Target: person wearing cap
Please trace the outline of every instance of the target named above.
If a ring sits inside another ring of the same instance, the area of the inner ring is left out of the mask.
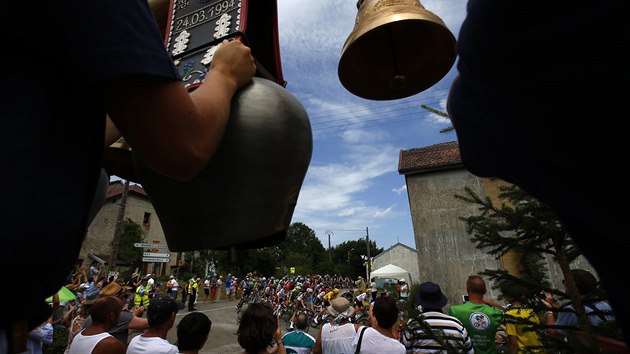
[[[197,298],[197,293],[198,287],[199,285],[195,274],[189,281],[188,284],[188,293],[189,297],[188,302],[188,311],[196,311],[196,309],[194,306],[196,302]]]
[[[126,354],[144,354],[149,353],[172,354],[179,354],[178,348],[167,340],[166,337],[169,331],[174,325],[178,308],[177,304],[173,298],[169,296],[157,296],[150,300],[147,312],[147,316],[149,327],[143,334],[136,336],[132,338],[127,348]]]
[[[135,290],[134,305],[135,308],[138,308],[142,306],[146,306],[149,302],[149,293],[147,289],[147,286],[148,278],[144,277],[141,281],[139,285]]]
[[[375,354],[379,353],[396,354],[406,354],[406,347],[394,336],[394,327],[397,323],[399,310],[394,299],[390,296],[384,296],[377,299],[371,304],[369,309],[370,321],[370,326],[365,326],[358,324],[354,324],[357,335],[353,338],[353,346],[358,349],[354,353]]]
[[[419,288],[414,300],[420,311],[419,318],[415,319],[409,319],[406,330],[402,333],[402,342],[407,349],[407,353],[424,353],[455,350],[460,353],[473,354],[474,350],[467,331],[459,319],[443,313],[443,308],[448,302],[447,298],[441,290],[440,286],[432,282],[425,282],[420,284]],[[427,333],[421,322],[431,327],[431,333]]]
[[[354,353],[353,339],[356,333],[356,329],[354,325],[350,320],[355,311],[350,302],[345,297],[338,297],[330,300],[330,305],[326,309],[334,318],[333,323],[325,323],[319,332],[312,352],[315,354]]]
[[[362,312],[360,311],[365,311],[367,305],[368,306],[373,302],[371,298],[371,291],[367,291],[365,292],[360,292],[354,299],[354,306],[357,311]]]
[[[330,291],[324,294],[322,298],[322,308],[318,315],[317,314],[317,318],[321,318],[321,316],[324,312],[330,306],[333,299],[337,298],[338,295],[340,291],[338,288],[335,288]]]
[[[232,278],[231,273],[228,273],[228,274],[225,280],[225,287],[226,301],[233,301],[231,289],[232,283]]]
[[[217,275],[216,272],[210,280],[210,299],[213,303],[214,302],[216,301],[216,297],[218,285],[218,281],[217,283],[218,277]]]

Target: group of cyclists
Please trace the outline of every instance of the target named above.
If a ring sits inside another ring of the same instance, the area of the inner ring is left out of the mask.
[[[345,278],[333,278],[317,276],[301,276],[277,278],[271,277],[267,278],[247,275],[242,284],[242,297],[236,307],[238,313],[246,303],[267,302],[274,308],[275,314],[280,316],[288,325],[289,330],[293,330],[293,320],[300,312],[307,313],[311,327],[317,327],[328,320],[329,315],[327,309],[333,299],[339,296],[345,296],[355,308],[354,314],[350,320],[358,323],[367,324],[368,318],[366,310],[372,300],[372,291],[360,276],[355,282]]]

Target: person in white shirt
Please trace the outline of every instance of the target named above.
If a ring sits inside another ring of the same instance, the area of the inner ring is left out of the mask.
[[[400,282],[399,293],[400,300],[407,300],[409,295],[409,287],[405,280],[406,279],[400,279],[399,282]]]
[[[371,278],[370,286],[371,294],[371,302],[374,302],[375,298],[376,300],[377,292],[378,292],[377,285],[375,279],[376,278]]]
[[[319,333],[313,348],[313,354],[354,353],[353,339],[356,333],[355,325],[349,321],[355,311],[350,302],[345,297],[336,297],[330,301],[331,305],[327,309],[330,314],[334,317],[333,323],[325,323]]]
[[[125,354],[125,344],[107,332],[117,324],[124,305],[121,300],[114,296],[104,296],[96,300],[90,309],[90,315],[92,319],[92,324],[74,336],[70,345],[69,354],[89,354],[94,353]]]
[[[148,277],[147,283],[147,287],[146,287],[149,291],[149,296],[151,299],[154,295],[156,290],[155,281],[155,274],[147,274],[147,279]]]
[[[176,300],[177,298],[179,286],[177,279],[178,278],[174,276],[171,280],[172,289],[171,290],[171,296]]]
[[[357,334],[353,340],[353,345],[356,349],[359,345],[358,353],[365,354],[380,354],[384,353],[393,354],[406,354],[406,347],[394,337],[394,327],[397,323],[399,310],[394,299],[389,296],[381,296],[372,303],[369,310],[371,327],[354,324]]]
[[[166,338],[168,332],[174,325],[178,308],[174,299],[169,296],[157,296],[150,300],[147,312],[147,318],[149,323],[149,327],[146,332],[131,339],[126,354],[144,354],[148,353],[175,354],[179,353],[178,347],[170,343]]]
[[[357,311],[365,311],[365,305],[371,303],[372,303],[370,296],[368,292],[361,292],[360,294],[356,296],[354,302],[354,306]]]

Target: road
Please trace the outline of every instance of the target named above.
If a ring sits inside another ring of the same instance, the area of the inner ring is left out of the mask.
[[[205,345],[200,352],[201,354],[212,353],[242,353],[243,350],[238,343],[236,333],[238,326],[236,308],[237,301],[227,301],[223,301],[214,303],[203,303],[203,301],[198,301],[196,307],[198,311],[206,314],[213,321],[209,338]],[[176,345],[176,327],[179,322],[185,315],[189,313],[186,308],[177,312],[175,325],[169,332],[167,336],[167,340]],[[319,328],[317,329],[309,329],[308,333],[316,339]],[[139,334],[132,334],[130,338],[134,336]],[[286,328],[283,328],[283,332],[286,332]]]

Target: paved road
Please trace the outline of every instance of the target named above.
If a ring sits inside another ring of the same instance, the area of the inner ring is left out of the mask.
[[[236,308],[237,301],[225,301],[214,303],[204,303],[200,300],[196,306],[198,311],[206,314],[212,321],[212,326],[209,338],[204,347],[200,352],[201,354],[212,353],[242,353],[243,350],[237,342],[236,332],[238,327]],[[169,332],[167,338],[171,343],[176,344],[176,327],[180,320],[189,313],[186,308],[178,312],[175,325]],[[316,339],[319,329],[309,329],[309,333]],[[287,332],[285,327],[282,332]]]

